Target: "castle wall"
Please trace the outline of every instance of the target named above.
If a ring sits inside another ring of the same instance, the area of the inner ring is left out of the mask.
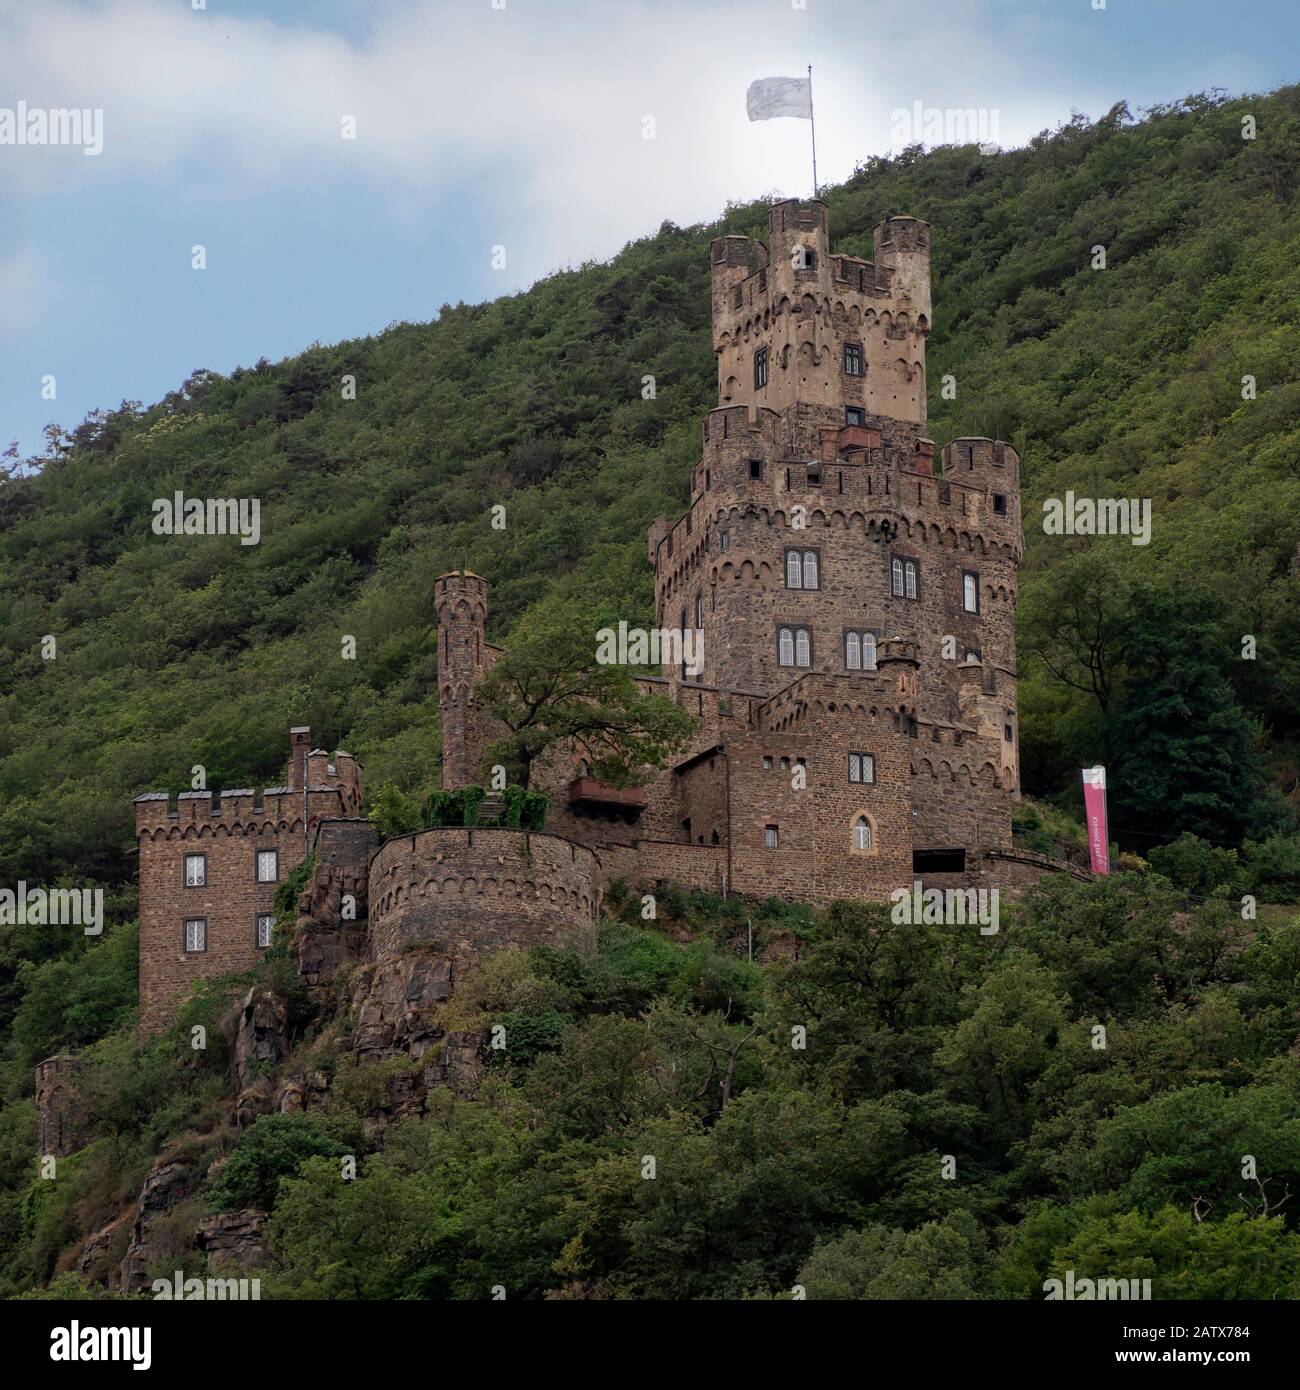
[[[64,1157],[75,1152],[85,1143],[85,1125],[77,1089],[82,1064],[72,1056],[63,1055],[48,1058],[35,1068],[35,1100],[38,1118],[38,1156]]]
[[[510,946],[580,946],[589,943],[596,917],[602,877],[597,857],[591,849],[551,835],[514,830],[453,828],[422,831],[387,841],[372,860],[369,877],[369,918],[372,955],[381,966],[412,947],[425,944],[452,963],[452,975],[480,955]]]
[[[360,811],[362,791],[360,767],[347,754],[336,754],[337,764],[307,746],[306,731],[294,731],[288,775],[298,777],[299,787],[281,786],[258,793],[249,789],[181,793],[173,807],[168,793],[148,793],[135,800],[140,885],[139,1028],[146,1035],[163,1030],[173,1016],[178,999],[198,981],[248,969],[258,961],[257,918],[274,912],[274,892],[303,861],[307,839],[322,820],[348,819]],[[272,850],[278,852],[275,881],[260,882],[257,875],[258,852]],[[205,944],[202,950],[187,950],[186,921],[205,921]],[[186,855],[203,855],[205,883],[186,884]],[[322,778],[302,791],[302,777]]]
[[[930,323],[929,227],[912,218],[894,217],[875,230],[875,263],[829,253],[826,203],[817,200],[804,204],[787,200],[770,210],[770,246],[733,235],[712,242],[712,316],[720,402],[783,409],[797,401],[837,406],[853,405],[923,426],[926,417],[925,340]],[[846,346],[861,354],[861,371],[846,369]],[[766,351],[766,381],[755,370],[755,354]]]

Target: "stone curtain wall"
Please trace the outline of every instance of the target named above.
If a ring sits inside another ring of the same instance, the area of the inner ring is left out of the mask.
[[[451,828],[424,831],[386,841],[371,863],[369,886],[369,922],[373,958],[381,963],[418,944],[430,944],[457,968],[481,954],[512,946],[584,946],[590,942],[597,911],[602,873],[593,850],[554,835],[511,830]]]

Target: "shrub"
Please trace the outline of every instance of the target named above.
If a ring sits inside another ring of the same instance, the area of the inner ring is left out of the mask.
[[[463,801],[463,826],[472,827],[477,824],[479,806],[485,795],[484,788],[476,784],[466,785],[461,794]]]
[[[522,811],[522,825],[524,829],[539,832],[544,830],[547,812],[549,807],[549,799],[545,794],[534,791],[527,791],[524,796]]]
[[[413,798],[404,793],[391,782],[385,782],[380,787],[373,800],[368,816],[382,840],[421,829],[421,816],[419,808]]]
[[[302,1163],[310,1157],[341,1157],[345,1152],[342,1146],[328,1136],[313,1118],[299,1114],[275,1114],[261,1117],[246,1131],[227,1163],[208,1187],[207,1202],[210,1212],[221,1212],[253,1207],[269,1211],[274,1207],[282,1180],[296,1175]]]

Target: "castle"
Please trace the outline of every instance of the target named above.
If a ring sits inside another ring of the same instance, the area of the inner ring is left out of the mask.
[[[1019,793],[1015,602],[1022,543],[1018,454],[1007,443],[958,438],[936,455],[926,431],[925,343],[931,323],[929,225],[897,215],[874,229],[874,261],[830,253],[825,202],[774,204],[768,243],[730,235],[712,242],[712,320],[720,405],[707,415],[686,512],[649,528],[659,627],[702,632],[703,662],[695,671],[675,662],[640,685],[666,694],[698,720],[690,749],[642,786],[611,788],[590,777],[579,747],[546,756],[534,776],[551,801],[545,833],[490,827],[427,830],[380,843],[361,816],[362,772],[350,755],[311,750],[308,730],[293,729],[286,785],[262,792],[184,793],[173,810],[165,792],[139,797],[142,1029],[160,1029],[193,980],[248,967],[269,941],[275,889],[313,848],[318,860],[310,897],[337,927],[344,894],[358,907],[353,935],[376,968],[374,1016],[392,1033],[398,958],[420,945],[432,952],[427,983],[437,995],[478,952],[512,944],[582,942],[597,917],[602,889],[617,878],[646,891],[661,883],[819,904],[842,898],[880,901],[917,879],[938,887],[1014,885],[1046,866],[1012,847],[1011,812]],[[497,732],[475,689],[501,652],[486,640],[488,582],[464,570],[435,580],[444,787],[453,790],[483,779],[483,753]]]

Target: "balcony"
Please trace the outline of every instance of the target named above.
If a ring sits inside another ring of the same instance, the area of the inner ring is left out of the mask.
[[[580,804],[613,808],[638,813],[644,808],[646,800],[644,787],[631,787],[617,788],[601,782],[594,778],[585,776],[576,778],[568,786],[568,800],[571,805]]]
[[[839,429],[837,437],[837,446],[839,453],[843,454],[881,447],[881,438],[879,430],[863,425],[846,425]]]

